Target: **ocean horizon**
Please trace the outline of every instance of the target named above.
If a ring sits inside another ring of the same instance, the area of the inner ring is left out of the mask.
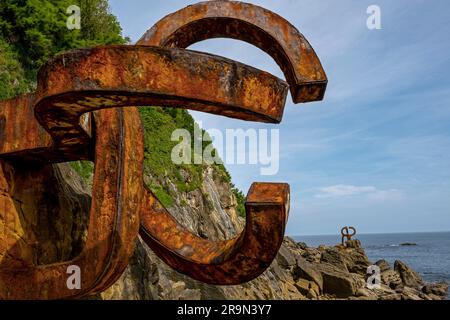
[[[400,260],[405,263],[421,275],[424,281],[432,283],[445,281],[450,284],[450,231],[445,231],[441,232],[426,232],[404,233],[383,233],[357,234],[354,238],[360,240],[365,251],[370,261],[374,263],[379,260],[384,259],[393,267],[395,260]],[[294,240],[300,242],[304,242],[310,247],[317,247],[321,245],[333,246],[342,242],[340,234],[334,235],[289,236]],[[415,244],[413,245],[401,245],[403,244]]]

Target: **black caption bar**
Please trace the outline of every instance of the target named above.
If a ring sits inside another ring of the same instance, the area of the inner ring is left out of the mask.
[[[79,300],[77,301],[35,301],[31,302],[9,301],[0,301],[0,310],[5,313],[10,310],[18,318],[22,313],[45,314],[46,319],[54,317],[59,320],[64,319],[68,316],[72,319],[84,320],[97,315],[103,319],[113,319],[130,320],[134,318],[141,320],[166,320],[170,319],[183,320],[221,319],[228,320],[251,319],[261,320],[270,319],[284,320],[307,318],[311,312],[315,318],[327,317],[334,320],[340,314],[347,312],[353,313],[361,310],[361,315],[376,314],[381,318],[387,314],[391,315],[397,313],[403,317],[429,308],[430,311],[448,313],[450,309],[450,301],[350,301],[346,300],[314,301],[179,301],[121,301]]]

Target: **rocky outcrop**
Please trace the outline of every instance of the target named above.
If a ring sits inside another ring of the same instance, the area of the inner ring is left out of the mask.
[[[397,300],[412,299],[435,300],[446,298],[448,286],[444,284],[424,284],[419,275],[402,262],[397,261],[393,268],[384,260],[376,262],[381,272],[381,283],[379,288],[367,289],[367,268],[372,265],[365,253],[359,240],[355,239],[347,242],[346,246],[338,245],[332,247],[326,246],[312,248],[286,237],[276,259],[265,273],[253,281],[237,286],[212,286],[191,279],[167,267],[140,239],[137,243],[135,253],[126,272],[114,286],[95,298],[108,299],[281,299],[300,300],[311,299],[318,300],[341,299],[376,300]],[[220,175],[215,174],[213,166],[204,170],[203,184],[200,190],[189,192],[179,192],[173,183],[173,192],[178,195],[170,211],[179,221],[193,232],[203,237],[218,240],[234,237],[243,228],[245,221],[236,214],[236,200],[230,189],[229,183],[220,179]],[[159,180],[153,176],[145,179]],[[170,183],[166,178],[165,183]]]
[[[292,271],[297,263],[295,258],[299,255],[294,252],[295,242],[283,246],[278,255],[277,259],[263,275],[251,282],[237,286],[215,286],[204,284],[178,273],[167,266],[140,240],[136,243],[136,250],[130,265],[120,280],[111,288],[97,297],[104,299],[265,299],[306,299],[306,295],[301,294],[297,288]],[[169,210],[175,218],[192,232],[202,237],[217,240],[232,238],[244,228],[245,220],[237,215],[236,208],[236,199],[231,191],[229,182],[223,180],[213,167],[208,167],[204,170],[203,183],[200,189],[189,192],[179,192],[166,176],[162,182],[158,177],[146,177],[147,181],[154,183],[167,183],[173,188],[172,193],[178,195]],[[151,270],[147,274],[144,270]]]
[[[303,243],[298,243],[287,237],[284,242],[275,260],[267,271],[255,280],[238,286],[214,286],[198,282],[175,271],[167,266],[138,238],[134,254],[127,269],[119,280],[108,290],[89,299],[240,299],[283,299],[296,300],[315,299],[319,300],[336,299],[363,299],[398,300],[411,299],[431,300],[446,299],[448,287],[445,283],[425,284],[418,274],[402,262],[396,261],[393,269],[384,259],[375,263],[381,270],[381,283],[378,288],[367,289],[367,268],[372,265],[358,240],[352,240],[347,245],[323,246],[312,248]],[[201,237],[219,240],[233,237],[243,228],[245,221],[236,214],[236,200],[230,189],[230,184],[216,175],[213,167],[207,167],[204,171],[203,183],[199,189],[189,192],[179,192],[173,183],[174,193],[178,194],[169,210],[179,222]],[[62,246],[69,241],[70,253],[66,259],[77,253],[85,236],[87,217],[81,213],[86,212],[89,201],[89,188],[67,164],[61,164],[54,167],[55,186],[70,199],[72,194],[85,201],[81,202],[64,202],[66,212],[77,213],[54,216],[53,223],[65,226],[73,231],[61,233],[54,237],[52,243],[45,242],[48,261],[60,261],[61,258],[54,249]],[[158,181],[157,177],[145,177],[154,181]],[[166,178],[165,182],[171,184],[170,179]]]
[[[422,286],[423,285],[423,281],[419,275],[405,264],[397,259],[394,264],[394,269],[399,275],[401,279],[403,284],[406,286],[414,288],[418,288]]]
[[[355,280],[349,272],[345,270],[331,264],[327,263],[317,265],[318,269],[322,276],[323,280],[323,293],[325,294],[334,295],[339,298],[346,298],[355,295],[357,288]]]
[[[397,261],[398,268],[393,270],[386,261],[377,261],[381,271],[381,285],[377,288],[367,289],[367,275],[361,272],[363,265],[367,267],[371,265],[362,248],[345,248],[341,246],[329,247],[310,248],[298,243],[287,237],[276,259],[268,270],[260,277],[246,284],[228,287],[207,285],[193,280],[180,274],[164,265],[158,258],[139,241],[136,252],[125,275],[109,290],[100,296],[105,299],[263,299],[289,299],[302,300],[306,299],[321,300],[339,299],[362,300],[437,300],[446,299],[448,289],[448,285],[444,283],[410,286],[411,279],[402,277],[399,271],[404,275],[417,274],[403,263]],[[335,259],[328,259],[331,251]],[[419,276],[416,283],[423,283]],[[408,279],[406,283],[401,279]]]

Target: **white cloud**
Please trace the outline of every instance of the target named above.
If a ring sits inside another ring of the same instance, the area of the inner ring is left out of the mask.
[[[355,196],[365,196],[372,200],[386,200],[401,197],[402,193],[401,191],[396,189],[382,190],[378,189],[373,186],[364,186],[344,185],[336,185],[319,188],[319,193],[314,196],[317,198],[337,198]]]

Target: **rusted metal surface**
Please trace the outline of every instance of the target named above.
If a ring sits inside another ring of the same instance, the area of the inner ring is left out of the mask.
[[[48,63],[41,69],[36,96],[35,117],[52,136],[55,142],[55,147],[66,157],[82,146],[88,147],[90,138],[79,124],[79,117],[84,113],[104,108],[155,105],[171,107],[182,107],[252,121],[279,122],[282,116],[288,88],[283,81],[267,73],[221,57],[178,49],[170,49],[142,46],[109,46],[75,51],[59,56]]]
[[[36,120],[34,115],[34,111],[32,107],[35,99],[33,94],[29,94],[0,102],[0,153],[3,157],[8,154],[17,156],[17,158],[30,157],[32,152],[29,150],[35,150],[37,157],[47,152],[51,147],[53,143],[51,137],[39,124]]]
[[[136,123],[135,115],[126,113],[121,109],[110,109],[97,112],[95,116],[97,129],[95,150],[96,168],[94,177],[88,236],[83,250],[79,256],[71,261],[43,266],[35,265],[30,261],[21,265],[8,265],[4,260],[18,252],[12,251],[1,252],[3,257],[0,272],[0,299],[58,299],[80,297],[91,293],[104,284],[105,280],[118,278],[125,268],[132,253],[139,226],[139,209],[142,197],[142,169],[143,155],[142,130]],[[8,174],[18,168],[17,163],[1,160],[1,193],[0,202],[8,220],[17,215],[15,203],[17,194],[23,190],[12,190],[15,183],[14,175]],[[71,265],[79,266],[82,271],[81,290],[70,290],[67,286],[67,268]],[[13,247],[15,242],[9,228],[1,236],[3,250]]]
[[[299,31],[283,18],[263,8],[249,4],[231,1],[209,1],[187,7],[164,18],[157,23],[138,41],[138,45],[151,45],[184,48],[199,41],[220,37],[232,38],[249,42],[265,51],[273,57],[283,71],[288,82],[294,102],[299,103],[319,100],[323,98],[327,83],[326,75],[313,49]],[[177,223],[160,204],[151,192],[147,192],[148,205],[141,211],[141,236],[165,262],[179,271],[201,281],[214,284],[235,284],[249,281],[261,274],[268,266],[273,259],[282,241],[276,236],[281,229],[281,239],[284,234],[285,219],[282,214],[287,214],[288,210],[284,212],[267,209],[265,215],[268,220],[274,220],[266,225],[272,225],[271,235],[255,235],[252,230],[263,230],[263,226],[250,228],[254,223],[252,207],[247,206],[247,227],[241,235],[232,240],[216,243],[197,238]],[[265,236],[272,240],[265,250],[252,249],[262,257],[259,261],[252,260],[252,250],[246,250],[245,244],[251,245],[258,238],[257,242],[264,243]],[[261,185],[256,184],[249,194],[257,195]],[[264,253],[260,251],[266,252],[272,259],[268,264],[263,262]],[[267,185],[268,189],[277,190],[278,185]],[[288,202],[288,192],[284,200]]]
[[[324,96],[328,80],[319,59],[314,50],[305,38],[295,27],[282,17],[268,10],[258,6],[242,2],[217,0],[218,1],[207,1],[189,6],[165,17],[148,30],[137,44],[170,47],[186,48],[190,45],[203,40],[214,38],[231,38],[245,41],[258,47],[268,53],[278,64],[283,71],[291,90],[291,94],[294,102],[298,103],[322,100]]]
[[[80,115],[105,108],[154,105],[187,108],[244,120],[277,123],[281,121],[288,88],[285,82],[263,71],[220,57],[185,50],[138,46],[110,46],[91,49],[76,50],[59,56],[48,62],[39,72],[38,87],[35,96],[21,97],[1,103],[6,124],[23,122],[27,124],[17,130],[13,127],[7,126],[3,133],[6,142],[0,145],[0,153],[21,156],[24,150],[28,156],[37,153],[40,159],[45,158],[52,161],[66,161],[93,158],[89,153],[90,135],[80,123]],[[33,138],[22,144],[24,134]],[[42,128],[49,132],[53,140],[43,132]],[[18,104],[23,112],[17,115]],[[30,111],[34,107],[35,116]]]
[[[356,235],[356,230],[355,228],[351,226],[349,227],[346,226],[341,229],[341,239],[342,245],[345,245],[347,241],[353,240],[352,239],[352,237]],[[353,231],[352,232],[351,234],[349,230]]]
[[[151,196],[147,197],[141,216],[141,236],[144,240],[163,261],[176,270],[202,282],[219,285],[234,285],[246,282],[255,278],[268,268],[276,256],[284,238],[285,225],[288,218],[289,186],[285,184],[254,183],[247,196],[246,205],[246,226],[243,232],[236,238],[217,242],[206,240],[194,235],[178,224],[156,198]]]
[[[180,272],[207,283],[226,285],[243,283],[260,275],[274,259],[282,242],[289,209],[289,186],[285,184],[254,183],[246,200],[246,228],[237,238],[217,242],[199,238],[178,223],[151,192],[145,189],[142,179],[143,151],[143,133],[138,111],[134,106],[156,105],[191,109],[244,120],[277,123],[282,119],[288,86],[285,82],[267,73],[225,58],[183,49],[194,42],[215,37],[229,37],[249,42],[268,52],[283,69],[295,102],[322,100],[327,81],[319,60],[305,38],[284,19],[269,11],[253,5],[230,1],[211,1],[191,6],[161,20],[148,32],[136,46],[107,46],[68,52],[49,61],[39,72],[37,93],[0,102],[0,207],[10,216],[18,216],[14,171],[27,175],[23,164],[52,163],[85,159],[95,161],[95,170],[88,236],[83,251],[72,261],[40,266],[14,247],[20,228],[13,222],[0,236],[0,299],[74,298],[100,292],[112,285],[125,269],[138,233],[163,261]],[[68,265],[78,265],[82,270],[82,289],[73,291],[66,287]],[[31,208],[36,205],[28,196],[43,190],[31,190],[23,203]],[[33,174],[45,176],[45,172],[36,169]],[[14,263],[5,263],[6,257],[13,257]],[[3,217],[6,224],[12,219]]]

